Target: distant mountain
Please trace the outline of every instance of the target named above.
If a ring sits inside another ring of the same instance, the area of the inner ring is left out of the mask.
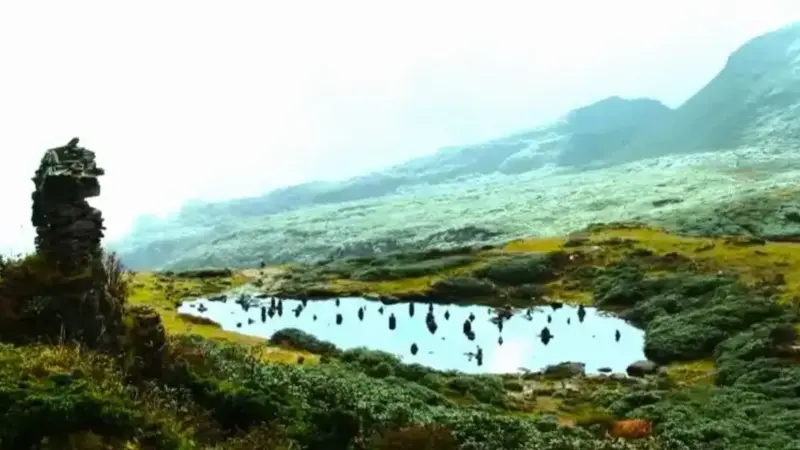
[[[478,177],[495,173],[518,174],[541,168],[547,164],[582,166],[600,161],[622,145],[626,145],[639,130],[669,115],[670,109],[656,100],[646,99],[629,100],[618,97],[612,97],[573,111],[556,122],[528,131],[478,144],[446,147],[429,156],[420,157],[390,168],[340,182],[314,182],[278,189],[259,196],[212,203],[194,202],[181,210],[178,217],[191,220],[196,224],[212,221],[219,215],[233,215],[241,217],[251,217],[288,211],[313,205],[329,204],[373,198],[396,193],[403,188],[452,182],[467,177]]]
[[[672,110],[656,100],[611,97],[572,111],[554,122],[526,131],[475,145],[453,146],[384,170],[340,182],[312,182],[273,191],[261,196],[214,203],[194,202],[185,206],[175,218],[143,220],[123,241],[110,244],[138,267],[160,266],[180,258],[182,265],[226,263],[231,259],[220,260],[208,244],[219,246],[241,239],[254,238],[255,228],[264,231],[265,223],[273,224],[270,232],[286,232],[285,227],[300,227],[305,218],[300,212],[313,209],[315,215],[323,214],[317,206],[368,200],[434,185],[469,187],[478,180],[494,174],[521,177],[547,167],[580,169],[608,167],[639,160],[668,155],[751,148],[779,152],[798,147],[800,140],[800,69],[800,25],[792,25],[753,39],[732,54],[719,74],[680,107]],[[348,203],[348,213],[326,215],[322,231],[318,216],[312,219],[314,232],[305,231],[290,238],[309,240],[335,226],[340,216],[352,221],[354,212],[370,208]],[[333,250],[325,244],[307,248],[309,252],[332,252],[342,256],[342,249]],[[282,249],[280,260],[291,260],[304,251]],[[452,236],[463,235],[425,226],[429,232]],[[497,236],[496,230],[479,231],[477,235]],[[190,248],[194,257],[175,256]],[[358,243],[359,255],[370,245]],[[202,257],[196,250],[197,246],[203,247]],[[298,211],[290,217],[285,215],[290,211]]]
[[[762,147],[797,146],[800,135],[800,123],[797,119],[800,114],[800,24],[794,24],[750,40],[731,55],[721,72],[704,87],[676,110],[642,130],[630,145],[618,147],[611,155],[616,162],[669,154],[758,146]]]

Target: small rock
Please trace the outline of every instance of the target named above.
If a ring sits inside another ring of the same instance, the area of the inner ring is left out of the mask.
[[[632,377],[643,377],[646,375],[652,374],[656,372],[659,366],[654,362],[647,360],[641,360],[633,363],[628,366],[626,370],[627,374]]]

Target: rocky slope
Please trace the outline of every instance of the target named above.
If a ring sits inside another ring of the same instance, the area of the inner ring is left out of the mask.
[[[249,265],[263,258],[273,262],[302,261],[333,255],[357,255],[434,245],[473,245],[532,234],[562,233],[591,222],[677,214],[705,204],[724,205],[737,198],[790,183],[797,159],[791,151],[799,133],[792,119],[799,103],[800,81],[796,72],[800,26],[790,26],[751,40],[731,55],[722,71],[686,103],[673,111],[655,100],[610,98],[575,110],[554,123],[529,131],[477,145],[454,147],[378,172],[338,183],[308,183],[271,192],[263,196],[211,204],[198,203],[185,207],[176,218],[142,221],[125,240],[111,244],[132,267],[141,268],[210,265]],[[661,208],[664,198],[680,199]]]
[[[621,160],[669,153],[716,149],[732,149],[753,146],[768,148],[777,151],[796,146],[800,130],[796,120],[800,107],[800,25],[795,24],[753,39],[732,54],[721,72],[696,94],[664,119],[646,129],[627,147],[619,149],[615,156]]]

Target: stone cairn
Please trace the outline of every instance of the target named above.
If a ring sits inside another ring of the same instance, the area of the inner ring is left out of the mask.
[[[38,254],[47,261],[47,266],[62,280],[51,300],[61,322],[61,338],[71,342],[76,341],[91,347],[105,347],[112,344],[119,337],[122,320],[122,307],[120,299],[112,299],[105,289],[106,276],[101,245],[104,227],[101,212],[89,205],[86,199],[100,195],[99,177],[105,172],[95,164],[95,153],[78,146],[78,138],[74,138],[65,146],[51,149],[46,152],[34,177],[35,189],[32,195],[33,204],[32,219],[37,235],[35,242]]]
[[[104,171],[96,166],[94,153],[77,145],[79,139],[75,138],[66,146],[47,150],[34,177],[35,189],[32,195],[33,203],[32,222],[37,231],[36,246],[38,253],[47,256],[64,274],[74,274],[79,270],[86,270],[94,260],[101,256],[101,242],[104,228],[101,212],[89,205],[86,199],[100,195],[100,187],[98,177],[103,175]]]

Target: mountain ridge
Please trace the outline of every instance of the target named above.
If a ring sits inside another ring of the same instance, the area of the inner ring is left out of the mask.
[[[340,182],[311,182],[275,190],[260,196],[221,202],[188,204],[176,216],[163,220],[153,220],[145,227],[135,227],[127,237],[112,245],[140,267],[169,266],[171,261],[181,261],[179,265],[229,264],[254,258],[242,256],[248,246],[238,241],[261,242],[259,252],[275,256],[275,262],[287,262],[313,252],[316,256],[362,254],[374,243],[373,251],[385,251],[389,242],[422,242],[425,236],[465,236],[447,231],[472,226],[482,230],[474,235],[512,237],[524,232],[541,233],[541,229],[531,229],[498,222],[498,217],[513,217],[507,208],[517,208],[533,224],[546,218],[528,216],[526,203],[543,198],[539,191],[554,177],[574,176],[556,188],[571,190],[593,178],[586,170],[592,169],[611,177],[648,175],[655,180],[665,173],[678,178],[661,183],[680,183],[687,188],[703,188],[686,179],[693,165],[702,165],[698,176],[707,177],[720,189],[732,182],[718,162],[746,159],[757,165],[786,157],[800,138],[800,127],[793,118],[800,112],[800,26],[794,24],[750,40],[731,54],[721,71],[688,100],[673,110],[654,99],[612,96],[571,111],[548,124],[473,145],[450,146],[420,158]],[[395,205],[380,225],[368,217],[383,208],[375,200]],[[609,199],[591,207],[599,211],[618,200]],[[470,216],[453,221],[453,211],[461,211]],[[658,192],[657,186],[642,182],[640,188]],[[499,210],[486,202],[508,203]],[[731,185],[735,192],[747,192],[746,187]],[[549,208],[569,208],[558,201]],[[615,184],[603,181],[599,185],[617,188]],[[421,214],[418,208],[435,208]],[[564,192],[563,199],[576,194]]]

